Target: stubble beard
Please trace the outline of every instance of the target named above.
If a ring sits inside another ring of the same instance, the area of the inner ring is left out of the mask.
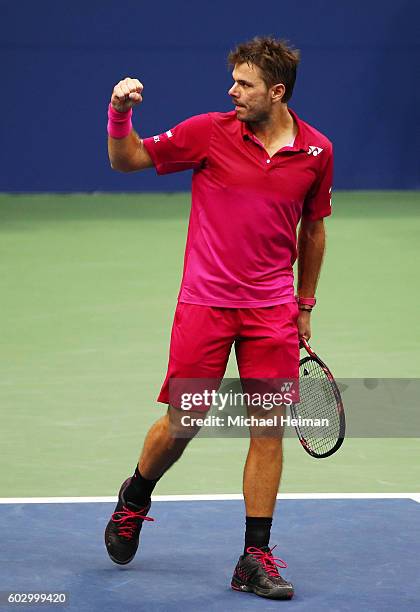
[[[265,123],[269,120],[270,115],[268,111],[264,109],[259,109],[261,110],[256,110],[248,112],[245,112],[241,118],[237,112],[237,117],[239,121],[245,122],[252,125],[257,125]]]

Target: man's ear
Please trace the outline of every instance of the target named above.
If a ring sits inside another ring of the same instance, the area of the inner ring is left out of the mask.
[[[271,98],[273,102],[277,102],[282,100],[285,94],[286,90],[285,86],[282,82],[271,87]]]

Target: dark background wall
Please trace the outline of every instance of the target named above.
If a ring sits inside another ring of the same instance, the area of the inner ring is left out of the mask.
[[[288,39],[302,51],[302,61],[291,107],[334,141],[336,160],[335,187],[343,189],[408,189],[420,187],[418,125],[419,121],[419,54],[418,31],[420,4],[417,0],[319,0],[294,2],[278,0],[225,2],[160,1],[60,0],[21,1],[14,3],[0,1],[1,115],[0,191],[120,191],[189,189],[189,173],[157,178],[153,170],[133,175],[120,175],[109,168],[106,150],[106,109],[114,83],[128,75],[137,77],[145,83],[144,104],[135,111],[135,127],[143,137],[164,131],[186,117],[211,110],[232,110],[226,91],[232,80],[225,61],[227,52],[236,43],[259,34],[269,34]]]

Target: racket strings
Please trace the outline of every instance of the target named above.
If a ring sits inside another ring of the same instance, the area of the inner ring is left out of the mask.
[[[294,407],[295,415],[300,421],[298,426],[302,437],[309,448],[317,454],[323,454],[334,448],[341,433],[341,420],[337,405],[337,399],[331,382],[318,362],[313,359],[309,359],[300,365],[300,376],[299,391],[300,401]],[[326,424],[322,425],[322,419],[326,419]]]

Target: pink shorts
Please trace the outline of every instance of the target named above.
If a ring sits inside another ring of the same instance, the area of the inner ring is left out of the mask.
[[[159,402],[175,405],[170,396],[170,379],[209,379],[221,381],[224,375],[232,345],[234,344],[240,379],[299,379],[299,344],[297,324],[298,308],[296,301],[268,307],[246,308],[227,308],[178,303],[172,328],[168,369],[167,374],[158,398]]]

